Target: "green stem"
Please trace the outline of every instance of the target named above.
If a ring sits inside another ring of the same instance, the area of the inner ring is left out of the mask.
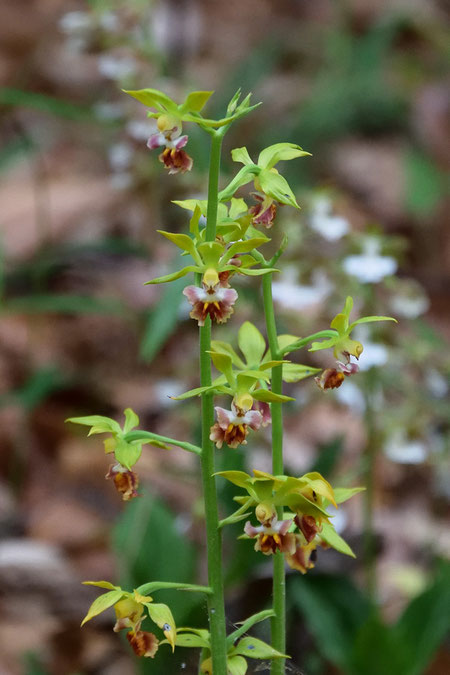
[[[141,440],[145,441],[146,439],[158,441],[167,444],[174,445],[194,454],[201,455],[202,450],[199,446],[186,442],[159,435],[152,432],[144,431],[131,431],[124,436],[124,440],[127,442],[131,442]]]
[[[371,369],[366,375],[366,410],[365,417],[367,433],[367,442],[364,454],[364,484],[366,488],[364,495],[364,523],[363,546],[363,558],[366,586],[369,597],[374,601],[376,597],[376,544],[374,528],[374,507],[376,462],[379,438],[377,430],[374,403],[374,398],[376,391],[376,378],[375,369]]]
[[[282,553],[278,551],[273,557],[273,610],[275,614],[271,620],[271,641],[272,647],[280,652],[285,654],[286,640],[285,597],[286,593],[285,586],[285,572],[284,557]],[[263,278],[263,300],[269,346],[272,360],[279,360],[281,355],[278,345],[278,341],[272,294],[272,274],[266,274]],[[272,469],[274,475],[280,475],[284,473],[283,452],[283,430],[282,403],[271,403],[272,427]],[[282,365],[272,368],[272,392],[282,395]],[[272,661],[271,668],[271,675],[285,675],[285,659],[277,659]],[[283,517],[283,507],[277,507],[277,516],[281,521]]]
[[[201,463],[207,542],[208,584],[212,591],[208,598],[208,608],[210,631],[212,662],[214,675],[227,675],[226,657],[226,638],[221,534],[219,523],[216,485],[214,476],[215,470],[214,443],[209,439],[211,427],[214,423],[214,412],[213,395],[208,392],[201,395],[202,403],[201,409],[202,419],[202,446]],[[223,132],[213,130],[212,137],[209,174],[207,220],[205,241],[215,241],[218,201],[218,187],[220,167],[220,157]],[[201,386],[210,386],[212,382],[210,350],[211,346],[211,320],[208,315],[204,326],[200,326],[200,378]]]

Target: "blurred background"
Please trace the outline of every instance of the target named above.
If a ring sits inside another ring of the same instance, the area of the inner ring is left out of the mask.
[[[141,105],[121,93],[122,88],[158,87],[180,102],[191,89],[215,89],[207,115],[220,116],[238,86],[264,104],[230,131],[224,145],[222,184],[234,173],[229,150],[246,144],[253,158],[264,146],[281,141],[297,142],[314,155],[281,167],[295,191],[303,211],[281,208],[273,231],[275,246],[286,231],[290,244],[274,287],[280,332],[304,335],[326,327],[350,293],[355,299],[355,315],[392,314],[400,323],[370,325],[357,336],[365,345],[360,372],[336,391],[322,394],[311,379],[285,386],[296,401],[286,406],[286,471],[298,475],[314,468],[338,486],[367,485],[367,491],[340,508],[334,523],[358,554],[356,560],[323,550],[312,572],[288,574],[288,672],[300,675],[442,675],[450,673],[449,630],[449,435],[450,235],[444,182],[449,163],[448,4],[443,0],[229,0],[225,3],[202,0],[14,0],[0,8],[0,297],[0,675],[112,675],[197,673],[196,655],[180,648],[172,658],[163,646],[154,660],[136,661],[126,643],[112,632],[113,613],[103,615],[79,631],[79,624],[96,592],[79,584],[84,579],[107,579],[131,588],[148,580],[205,581],[205,547],[198,461],[183,451],[145,447],[139,466],[143,497],[125,505],[104,477],[109,465],[101,441],[64,422],[70,415],[107,414],[121,421],[123,408],[130,406],[140,415],[142,428],[193,442],[199,439],[198,400],[178,403],[168,398],[198,385],[197,330],[181,292],[185,279],[162,288],[142,284],[181,265],[170,244],[154,233],[157,228],[185,231],[189,217],[170,200],[205,196],[209,138],[186,125],[195,170],[183,176],[169,176],[145,142],[155,128]],[[253,551],[253,542],[235,541],[242,529],[240,523],[224,533],[229,625],[269,605],[271,560]],[[258,282],[238,279],[239,300],[232,321],[215,331],[218,338],[234,342],[238,324],[250,319],[265,333]],[[252,436],[247,448],[217,452],[220,468],[270,469],[270,428]],[[157,596],[171,605],[178,625],[206,625],[203,598],[169,591]],[[331,354],[303,352],[298,361],[327,368]],[[222,517],[232,512],[234,488],[220,484]],[[268,672],[266,664],[254,661],[248,672]],[[257,634],[267,640],[267,625]]]

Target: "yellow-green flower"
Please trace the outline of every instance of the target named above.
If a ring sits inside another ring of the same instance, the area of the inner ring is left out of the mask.
[[[146,619],[145,612],[150,618],[161,630],[174,651],[176,636],[176,625],[171,611],[166,604],[154,604],[151,596],[144,596],[136,590],[131,593],[106,581],[88,581],[83,584],[107,589],[107,592],[98,597],[92,604],[81,624],[82,626],[88,621],[111,607],[115,609],[116,621],[113,630],[117,632],[123,629],[127,630],[127,638],[131,646],[137,655],[153,658],[158,648],[159,641],[153,633],[141,630],[141,624]]]

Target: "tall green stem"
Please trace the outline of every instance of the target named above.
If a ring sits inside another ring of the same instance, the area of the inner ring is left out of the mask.
[[[273,610],[275,615],[271,620],[271,643],[273,648],[285,654],[286,640],[285,597],[285,573],[284,556],[278,550],[273,557]],[[280,359],[272,293],[272,274],[265,274],[263,278],[263,301],[271,359],[276,360]],[[272,425],[272,469],[274,475],[279,475],[284,473],[283,454],[283,430],[282,403],[271,403]],[[282,365],[272,368],[272,392],[282,394]],[[285,659],[273,659],[271,667],[271,675],[285,675]],[[283,514],[282,507],[277,508],[277,517],[282,520]]]
[[[214,675],[227,675],[226,659],[226,639],[221,534],[219,523],[215,473],[214,443],[209,439],[211,427],[214,423],[214,415],[213,396],[208,393],[202,395],[201,413],[202,417],[202,449],[201,462],[207,541],[208,583],[213,592],[208,597],[208,605],[213,669]],[[209,175],[206,241],[214,241],[216,233],[218,198],[218,186],[220,167],[220,155],[223,134],[218,131],[211,132],[212,138]],[[201,386],[209,386],[212,381],[210,356],[208,352],[211,348],[211,320],[208,315],[204,326],[200,327],[200,376]]]

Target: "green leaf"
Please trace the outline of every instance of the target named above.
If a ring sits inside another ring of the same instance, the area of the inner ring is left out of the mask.
[[[290,160],[298,157],[307,156],[311,156],[311,154],[305,151],[298,145],[291,143],[277,143],[266,148],[259,154],[258,161],[259,166],[264,169],[272,169],[280,160]]]
[[[241,163],[245,165],[254,165],[250,157],[246,147],[242,147],[240,148],[236,148],[231,151],[231,154],[233,161]]]
[[[178,247],[183,250],[188,252],[193,258],[198,264],[200,261],[195,245],[193,241],[188,235],[184,234],[180,234],[168,232],[161,230],[157,230],[157,232],[173,243]]]
[[[275,616],[275,612],[272,610],[264,610],[251,616],[242,622],[238,622],[239,628],[232,632],[227,638],[227,645],[230,646],[240,637],[256,624],[269,618]]]
[[[262,170],[259,175],[258,178],[262,191],[280,203],[287,204],[300,209],[293,192],[285,178],[279,174],[268,170]]]
[[[160,277],[159,277],[144,283],[147,285],[157,284],[170,282],[180,278],[186,275],[191,272],[202,271],[198,267],[194,266],[187,266],[176,272]]]
[[[413,599],[391,631],[395,639],[395,644],[401,646],[401,666],[398,672],[402,675],[420,675],[425,672],[434,655],[450,630],[450,565],[443,560],[441,571],[432,585],[417,597]]]
[[[319,368],[314,368],[310,366],[300,364],[292,363],[288,363],[283,366],[282,378],[286,382],[296,382],[300,381],[317,373],[322,370]]]
[[[165,94],[155,89],[147,88],[148,89],[136,90],[122,90],[127,94],[131,96],[148,107],[156,108],[161,111],[165,109],[168,111],[176,114],[178,109],[177,104]]]
[[[94,431],[91,430],[88,435],[91,435],[101,433],[121,433],[121,426],[114,420],[105,416],[95,415],[90,416],[67,418],[66,421],[85,426],[89,426],[93,427]]]
[[[137,414],[130,408],[126,408],[124,412],[125,418],[125,423],[123,429],[123,433],[127,433],[132,429],[139,425],[139,418]]]
[[[142,452],[142,445],[139,443],[135,444],[131,444],[121,439],[117,439],[116,446],[114,451],[115,459],[123,466],[130,470],[140,457]]]
[[[322,530],[320,536],[327,544],[339,552],[345,555],[355,558],[355,554],[347,543],[336,531],[333,526],[329,523],[324,522]]]
[[[251,658],[259,659],[290,658],[286,655],[276,650],[261,640],[251,637],[243,637],[230,653],[244,655]]]
[[[238,332],[238,344],[241,351],[245,357],[248,365],[259,365],[266,350],[266,343],[260,331],[250,322],[246,320],[241,326]]]
[[[227,667],[228,675],[245,675],[248,668],[247,663],[244,657],[238,655],[234,655],[227,658]]]
[[[270,403],[273,402],[277,403],[278,402],[282,403],[284,402],[291,401],[295,400],[295,398],[284,395],[274,393],[274,392],[263,389],[259,389],[251,393],[252,397],[257,400]]]
[[[113,590],[109,592],[104,594],[103,594],[94,600],[89,609],[87,614],[80,625],[83,626],[86,622],[90,620],[115,604],[124,596],[124,591],[120,590]]]
[[[190,93],[180,107],[180,111],[193,111],[197,112],[201,111],[211,96],[215,92],[211,91],[196,91]]]

